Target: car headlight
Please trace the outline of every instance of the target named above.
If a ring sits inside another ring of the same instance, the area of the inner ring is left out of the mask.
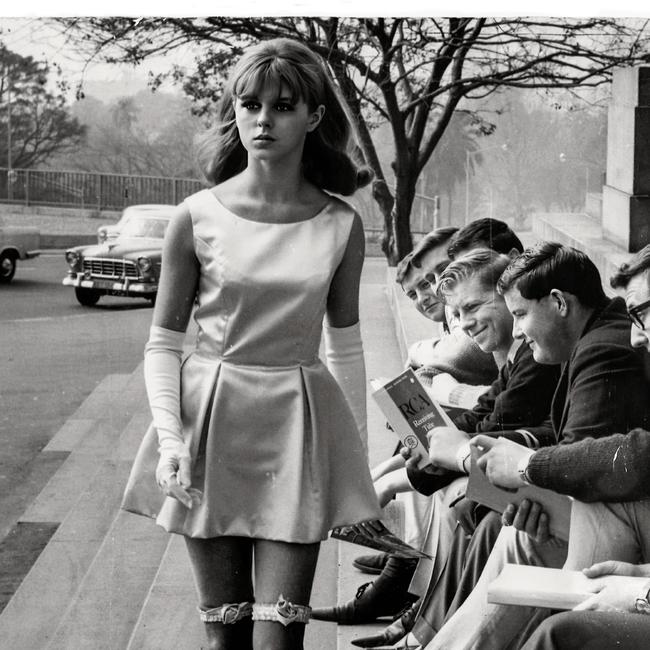
[[[67,251],[65,255],[66,260],[71,270],[78,270],[80,266],[81,258],[80,254],[75,251]]]
[[[142,272],[146,273],[150,272],[153,268],[153,264],[151,260],[147,257],[139,257],[137,261],[139,267]]]

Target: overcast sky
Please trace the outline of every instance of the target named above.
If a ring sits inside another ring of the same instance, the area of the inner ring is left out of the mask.
[[[401,15],[425,15],[435,9],[435,15],[486,15],[486,4],[469,0],[457,0],[453,3],[428,0],[329,0],[221,0],[186,0],[179,2],[144,0],[113,0],[103,6],[110,6],[113,15],[206,15],[211,14],[238,15],[394,15],[398,6]],[[165,58],[151,59],[140,67],[108,65],[95,62],[84,69],[84,61],[67,48],[62,37],[41,18],[52,13],[52,5],[47,5],[41,0],[23,0],[8,7],[6,1],[0,12],[0,38],[12,51],[57,63],[62,67],[71,86],[75,87],[84,74],[84,81],[139,79],[146,83],[148,71],[160,72],[168,69],[173,63],[191,67],[193,57],[190,51],[176,51]],[[525,15],[577,15],[650,16],[650,2],[646,0],[622,0],[618,2],[588,3],[583,0],[528,0],[525,4]],[[489,3],[489,15],[522,15],[521,0],[495,0]],[[79,0],[60,0],[55,4],[57,15],[88,15],[88,2]],[[102,15],[101,7],[92,14]],[[22,17],[14,16],[20,8]]]

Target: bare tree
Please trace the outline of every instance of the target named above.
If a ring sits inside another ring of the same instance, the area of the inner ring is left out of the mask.
[[[504,86],[523,88],[573,88],[577,86],[596,86],[607,81],[613,68],[644,60],[648,37],[645,22],[597,18],[470,18],[323,18],[301,17],[261,18],[211,17],[203,18],[75,18],[57,22],[78,48],[86,48],[87,55],[111,61],[138,61],[187,45],[201,48],[195,71],[185,76],[177,69],[171,72],[183,81],[186,91],[209,106],[219,95],[223,79],[233,58],[251,41],[283,36],[302,40],[329,63],[331,71],[348,103],[357,128],[357,135],[366,163],[374,170],[373,196],[385,220],[382,247],[390,263],[394,263],[412,249],[409,218],[419,176],[462,100],[465,109],[471,108],[469,99],[482,97]],[[372,127],[379,119],[390,122],[394,147],[392,166],[396,186],[391,188],[373,142]]]

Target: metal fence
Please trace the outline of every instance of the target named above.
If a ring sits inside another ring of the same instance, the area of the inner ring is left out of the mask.
[[[119,210],[128,205],[146,203],[177,204],[184,198],[204,187],[203,183],[196,179],[97,173],[90,172],[0,168],[0,202],[33,205],[57,206],[101,210]]]
[[[187,196],[206,186],[198,179],[143,176],[72,171],[21,169],[0,168],[0,203],[67,207],[97,210],[120,210],[129,205],[147,203],[178,204]],[[413,235],[421,235],[437,227],[438,204],[436,198],[417,193],[415,197],[411,214],[411,231]],[[383,219],[367,186],[348,199],[360,213],[367,232],[378,237],[383,230]]]

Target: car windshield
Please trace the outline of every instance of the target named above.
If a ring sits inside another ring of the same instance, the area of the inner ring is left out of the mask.
[[[132,238],[133,237],[163,239],[165,231],[169,223],[168,219],[161,219],[137,217],[130,217],[121,229],[120,237]]]

